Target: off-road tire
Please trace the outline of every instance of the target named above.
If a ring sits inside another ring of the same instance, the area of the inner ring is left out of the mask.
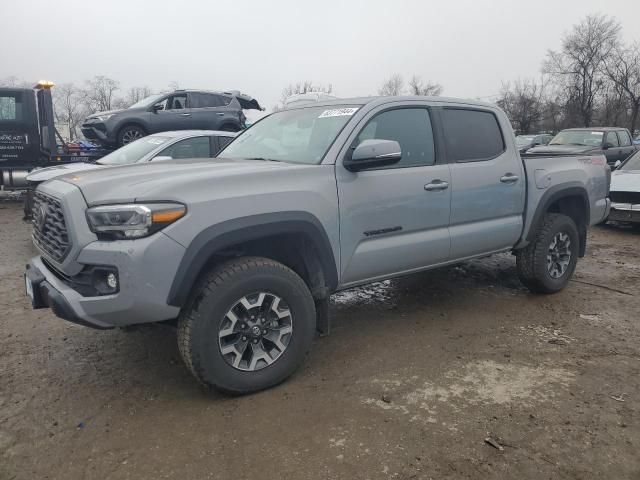
[[[566,287],[574,272],[577,263],[579,251],[579,235],[577,227],[574,221],[566,215],[554,213],[549,213],[544,216],[532,242],[526,248],[516,251],[516,262],[519,279],[529,290],[535,293],[555,293]],[[547,264],[547,257],[550,245],[555,235],[560,232],[565,233],[569,236],[571,244],[571,256],[567,269],[560,278],[552,278],[549,272]]]
[[[296,273],[281,263],[263,257],[241,257],[216,266],[199,280],[178,319],[178,347],[184,362],[192,374],[203,386],[230,394],[245,394],[265,389],[279,384],[291,375],[304,360],[313,340],[316,322],[315,305],[308,287]],[[292,331],[287,347],[273,363],[259,370],[251,371],[242,371],[229,364],[222,355],[218,336],[226,314],[238,300],[252,293],[261,291],[270,292],[282,298],[288,306],[291,313]]]

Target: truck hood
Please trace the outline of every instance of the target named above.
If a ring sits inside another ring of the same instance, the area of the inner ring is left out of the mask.
[[[179,201],[190,192],[205,191],[212,188],[220,181],[229,182],[235,177],[251,176],[252,180],[261,175],[273,175],[274,171],[285,170],[317,168],[319,166],[267,161],[251,160],[205,159],[188,159],[145,163],[81,171],[65,175],[58,179],[75,185],[79,187],[89,205],[158,200],[174,200]]]
[[[602,150],[600,147],[577,145],[547,145],[545,146],[540,146],[532,148],[527,150],[527,154],[571,154],[590,153]]]
[[[621,170],[617,170],[612,173],[611,184],[610,191],[640,192],[640,170],[631,170],[627,171]]]
[[[78,163],[73,163],[53,166],[44,168],[36,169],[29,173],[26,178],[26,181],[38,183],[69,173],[89,170],[103,168],[106,166],[93,163],[76,162]]]

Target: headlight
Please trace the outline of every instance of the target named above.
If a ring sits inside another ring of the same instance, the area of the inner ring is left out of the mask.
[[[105,115],[101,115],[94,117],[100,121],[104,122],[108,120],[110,118],[116,114],[103,114]]]
[[[172,203],[160,203],[156,204],[136,204],[100,206],[87,209],[87,218],[91,230],[103,239],[132,239],[144,237],[152,234],[181,218],[186,214],[186,207],[180,204]]]

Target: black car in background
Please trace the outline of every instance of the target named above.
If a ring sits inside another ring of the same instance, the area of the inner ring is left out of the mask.
[[[552,139],[547,146],[536,147],[529,149],[526,153],[543,155],[556,154],[605,154],[609,166],[614,166],[618,160],[623,161],[636,151],[637,146],[632,143],[631,135],[627,129],[612,127],[598,127],[596,128],[575,128],[563,130]]]
[[[549,134],[527,134],[516,136],[516,145],[521,154],[532,148],[537,146],[546,145],[553,139],[553,135]]]
[[[87,117],[81,128],[83,135],[88,139],[110,147],[120,147],[149,134],[167,131],[186,130],[214,130],[235,132],[244,128],[246,119],[243,113],[243,109],[263,110],[255,99],[236,91],[228,92],[214,92],[198,90],[178,90],[170,93],[152,95],[136,103],[127,109],[99,112]]]

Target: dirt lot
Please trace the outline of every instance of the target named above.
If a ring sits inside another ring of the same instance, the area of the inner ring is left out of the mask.
[[[157,325],[134,331],[97,331],[65,323],[46,310],[31,311],[23,292],[22,267],[33,253],[28,226],[20,221],[20,205],[0,201],[0,479],[210,479],[557,478],[640,478],[640,232],[622,228],[592,228],[588,252],[568,290],[553,296],[532,296],[517,283],[513,256],[503,255],[334,295],[333,308],[334,329],[331,337],[318,339],[303,369],[279,388],[237,399],[201,391],[180,362],[173,329]],[[484,442],[489,435],[505,448],[502,452]]]

